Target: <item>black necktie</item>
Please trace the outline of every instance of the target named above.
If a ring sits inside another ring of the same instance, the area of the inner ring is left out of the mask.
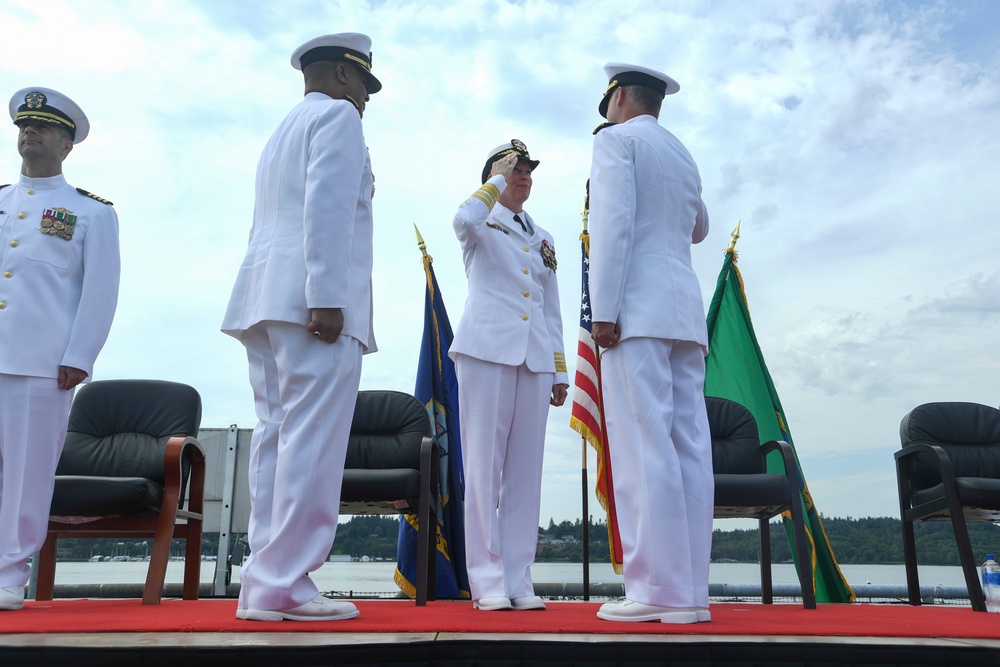
[[[525,224],[519,216],[520,215],[516,214],[512,217],[516,222],[520,224],[524,232],[527,233],[527,228]]]

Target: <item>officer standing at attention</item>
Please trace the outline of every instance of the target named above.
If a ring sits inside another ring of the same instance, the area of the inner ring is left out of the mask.
[[[69,412],[75,387],[92,375],[94,363],[108,336],[116,308],[120,273],[118,219],[110,202],[66,183],[61,165],[72,149],[89,135],[89,123],[81,108],[66,96],[51,89],[36,87],[17,91],[9,102],[10,115],[18,129],[17,147],[23,163],[18,183],[0,186],[0,610],[21,610],[30,570],[27,559],[44,544],[57,464],[64,444]]]
[[[305,621],[340,620],[359,615],[353,603],[324,598],[307,574],[325,563],[335,538],[344,465],[360,379],[362,354],[376,351],[372,328],[373,175],[361,123],[368,98],[382,88],[371,72],[371,39],[360,33],[341,33],[314,38],[293,51],[290,64],[303,73],[306,97],[287,114],[266,145],[257,167],[254,214],[248,249],[238,274],[221,330],[242,341],[246,349],[258,420],[252,436],[249,469],[251,504],[248,538],[251,555],[242,569],[237,618],[261,621],[294,620]]]
[[[482,175],[482,187],[460,206],[452,224],[462,247],[469,288],[467,302],[448,355],[455,361],[459,390],[465,483],[465,529],[467,568],[474,608],[484,610],[529,610],[546,608],[542,599],[534,594],[530,571],[535,556],[540,510],[540,493],[545,429],[549,405],[561,406],[566,399],[568,386],[556,274],[557,264],[552,236],[536,225],[523,208],[532,188],[532,172],[539,162],[531,159],[525,144],[515,139],[490,151]]]
[[[611,124],[595,134],[590,182],[590,289],[594,340],[602,349],[602,388],[623,557],[626,602],[603,604],[597,616],[610,621],[660,621],[664,623],[692,623],[709,620],[708,583],[714,500],[714,485],[711,444],[703,387],[708,340],[700,286],[691,261],[691,244],[703,241],[709,229],[698,166],[681,142],[657,122],[663,97],[677,92],[680,86],[667,75],[639,66],[611,63],[604,67],[609,83],[598,110]]]

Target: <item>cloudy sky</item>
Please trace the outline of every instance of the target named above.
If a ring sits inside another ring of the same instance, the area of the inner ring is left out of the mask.
[[[370,101],[363,121],[376,176],[375,321],[379,352],[365,358],[362,388],[413,391],[422,320],[424,282],[412,225],[417,224],[425,237],[454,324],[467,296],[460,249],[449,225],[458,204],[476,189],[487,149],[516,136],[541,160],[527,211],[556,238],[567,358],[574,358],[578,322],[580,213],[606,61],[633,62],[665,71],[681,83],[681,92],[665,101],[660,121],[684,141],[700,166],[713,231],[693,254],[707,304],[732,230],[741,219],[740,260],[755,327],[787,414],[803,469],[819,509],[825,516],[898,516],[893,458],[901,416],[920,403],[947,399],[1000,404],[998,341],[1000,333],[1000,270],[996,258],[1000,134],[1000,4],[989,0],[886,2],[846,1],[574,2],[224,1],[0,0],[0,95],[35,85],[58,89],[76,100],[90,116],[92,131],[64,165],[68,181],[113,201],[121,222],[123,278],[117,318],[94,375],[98,378],[160,378],[192,383],[204,397],[204,427],[253,426],[255,419],[242,346],[217,331],[251,226],[255,163],[272,130],[302,95],[301,76],[288,63],[298,44],[320,34],[356,30],[373,36],[374,71],[386,87]],[[580,518],[581,442],[568,426],[569,406],[550,412],[541,521]],[[15,180],[19,169],[13,125],[0,146],[0,184]]]

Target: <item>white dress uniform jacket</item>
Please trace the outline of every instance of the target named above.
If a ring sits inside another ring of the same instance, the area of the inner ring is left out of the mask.
[[[117,216],[112,207],[69,186],[61,174],[41,179],[21,175],[19,183],[0,189],[0,411],[0,586],[19,586],[28,581],[30,570],[26,560],[45,542],[55,471],[65,438],[68,412],[74,392],[57,388],[60,365],[77,368],[92,376],[94,363],[109,334],[117,302],[120,268]]]
[[[623,571],[627,599],[654,606],[707,609],[714,490],[710,438],[703,392],[707,332],[699,283],[691,265],[690,246],[706,237],[709,225],[697,167],[685,147],[651,115],[642,115],[601,130],[595,138],[591,175],[590,222],[591,239],[590,272],[591,303],[594,321],[619,323],[620,341],[602,353],[602,382],[608,438],[615,477],[626,482],[614,484],[623,552]],[[648,507],[670,508],[666,513],[649,513]]]
[[[530,371],[555,373],[553,384],[568,384],[564,353],[558,291],[555,271],[544,264],[543,245],[555,255],[554,242],[550,234],[537,226],[524,211],[519,216],[536,231],[529,237],[513,218],[515,214],[498,202],[491,208],[479,195],[494,202],[506,186],[506,179],[500,175],[492,178],[480,190],[461,205],[453,221],[453,227],[462,246],[469,291],[465,307],[449,351],[449,356],[463,354],[485,361],[513,366],[524,363]]]
[[[591,180],[591,253],[590,288],[594,322],[618,322],[621,340],[637,336],[697,342],[707,349],[707,332],[700,286],[692,267],[690,245],[704,240],[709,228],[707,210],[701,198],[701,180],[694,159],[680,141],[651,115],[642,115],[602,130],[595,136]]]
[[[537,227],[524,211],[517,215],[534,233],[529,235],[514,218],[514,213],[497,202],[507,182],[500,174],[489,180],[460,206],[452,223],[462,247],[470,291],[449,355],[456,361],[462,417],[463,459],[466,483],[465,506],[467,568],[472,599],[503,597],[514,599],[534,596],[530,572],[536,550],[545,426],[553,384],[568,384],[563,345],[552,235]]]
[[[374,184],[369,155],[364,139],[360,115],[352,103],[312,91],[292,110],[269,140],[259,161],[256,179],[257,200],[247,253],[240,269],[221,330],[237,338],[252,325],[268,320],[307,325],[312,308],[343,308],[344,322],[342,333],[359,341],[367,353],[377,351],[372,328],[372,200]]]
[[[0,373],[23,376],[58,378],[60,365],[77,368],[92,376],[94,363],[108,336],[117,304],[120,270],[120,258],[117,215],[112,207],[78,191],[60,175],[44,178],[32,178],[22,175],[18,183],[0,189],[0,348]],[[42,230],[59,230],[62,234],[46,233]]]

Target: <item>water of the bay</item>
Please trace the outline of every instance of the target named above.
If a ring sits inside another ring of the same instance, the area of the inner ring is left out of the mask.
[[[329,562],[310,575],[321,591],[351,591],[367,593],[394,593],[399,590],[394,581],[395,561],[376,562]],[[98,584],[143,583],[149,563],[139,562],[59,562],[56,568],[56,584]],[[904,565],[890,565],[841,565],[841,570],[851,586],[868,584],[892,586],[906,586]],[[727,584],[755,584],[760,582],[760,569],[757,563],[712,563],[710,570],[710,583]],[[581,563],[536,563],[532,569],[532,578],[537,583],[583,583],[583,571]],[[956,566],[919,566],[921,584],[927,586],[965,586],[961,568]],[[622,583],[622,577],[614,573],[610,563],[590,565],[590,583]],[[773,568],[774,584],[795,584],[798,580],[792,564],[775,564]],[[183,574],[183,562],[171,561],[168,565],[166,583],[181,583]],[[201,570],[201,582],[208,583],[216,580],[216,562],[204,561]],[[232,581],[239,581],[239,567],[233,567]]]

